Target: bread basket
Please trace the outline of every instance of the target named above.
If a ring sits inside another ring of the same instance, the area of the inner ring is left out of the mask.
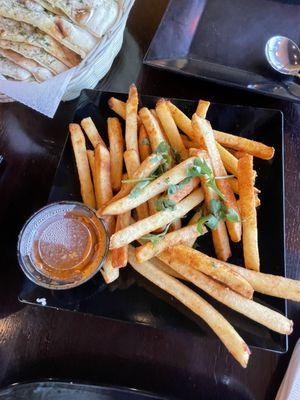
[[[92,51],[81,63],[78,67],[77,71],[68,85],[62,100],[65,101],[71,100],[79,96],[82,89],[93,89],[96,85],[108,72],[114,60],[121,48],[123,40],[124,32],[129,13],[134,3],[134,0],[119,0],[120,6],[120,10],[119,15],[112,28],[102,37],[100,42]],[[14,100],[7,96],[0,93],[0,102],[10,102]]]

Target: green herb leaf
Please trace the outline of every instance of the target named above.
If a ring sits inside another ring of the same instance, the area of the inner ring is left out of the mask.
[[[215,191],[222,200],[225,200],[225,196],[223,194],[219,189],[216,184],[215,179],[214,177],[210,177],[206,182],[206,186],[210,188]]]
[[[148,138],[146,137],[142,139],[141,143],[144,145],[150,145],[150,142]]]
[[[239,216],[237,212],[232,208],[228,208],[227,211],[226,215],[226,219],[231,222],[239,222]]]
[[[169,186],[167,191],[168,195],[172,195],[175,194],[178,189],[177,185],[172,184],[170,185]]]
[[[164,238],[164,237],[167,233],[170,226],[170,222],[169,224],[167,224],[163,232],[162,232],[158,234],[147,234],[141,237],[142,240],[151,241],[151,242],[154,246],[158,244],[160,240]]]
[[[176,204],[175,201],[172,200],[165,197],[160,197],[162,198],[157,199],[155,203],[156,210],[158,211],[173,210],[176,208]]]
[[[207,216],[207,219],[205,223],[211,230],[215,230],[217,228],[219,220],[218,222],[218,220],[215,216],[210,214],[210,215]]]
[[[160,143],[154,151],[154,153],[161,154],[163,154],[169,152],[170,148],[169,144],[166,142],[164,141]]]
[[[151,182],[147,180],[148,181],[142,181],[140,182],[133,188],[128,196],[128,198],[132,198],[130,199],[136,198],[139,194],[140,196],[141,191]]]
[[[176,163],[180,163],[182,160],[182,159],[178,151],[174,148],[172,148],[172,151],[173,157]]]

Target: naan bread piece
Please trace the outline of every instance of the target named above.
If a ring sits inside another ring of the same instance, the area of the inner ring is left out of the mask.
[[[0,3],[0,15],[9,18],[22,22],[25,22],[38,28],[42,31],[48,34],[65,46],[74,51],[78,54],[84,57],[93,49],[98,42],[97,38],[94,37],[88,32],[61,16],[58,16],[44,9],[42,6],[35,2],[30,0],[2,0]]]
[[[103,36],[112,26],[118,17],[119,7],[117,0],[46,0],[52,6],[63,11],[71,20],[87,29],[93,34],[99,37]]]
[[[22,42],[43,48],[47,52],[52,55],[70,68],[79,64],[81,60],[80,56],[64,46],[50,36],[46,34],[38,29],[28,24],[23,22],[19,22],[11,19],[0,16],[0,39],[9,40],[15,42]]]
[[[0,55],[1,55],[12,61],[16,64],[30,72],[38,82],[42,82],[47,80],[53,77],[54,75],[47,69],[41,66],[33,60],[27,58],[11,50],[3,49],[0,48]]]
[[[31,76],[30,72],[19,66],[18,65],[2,56],[0,56],[0,74],[1,74],[9,78],[13,78],[13,79],[21,81],[25,81],[30,80]]]
[[[54,73],[54,74],[58,74],[67,70],[68,68],[62,63],[54,57],[40,48],[30,45],[23,43],[13,42],[0,39],[0,48],[12,50],[22,55],[27,58],[32,59],[42,66],[48,69]]]

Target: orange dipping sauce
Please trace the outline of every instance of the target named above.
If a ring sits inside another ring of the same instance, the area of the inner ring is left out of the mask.
[[[103,264],[108,248],[108,236],[103,222],[98,219],[94,211],[79,203],[61,202],[52,204],[42,209],[31,217],[25,225],[20,235],[18,247],[20,265],[27,276],[36,283],[40,285],[57,289],[76,286],[86,281],[96,273]]]

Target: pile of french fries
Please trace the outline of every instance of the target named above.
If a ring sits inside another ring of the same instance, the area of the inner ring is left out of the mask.
[[[108,106],[126,123],[122,125],[118,117],[107,118],[107,127],[109,146],[105,144],[91,118],[82,119],[81,124],[70,124],[70,132],[80,183],[83,203],[97,210],[97,215],[106,221],[110,238],[110,248],[106,262],[101,272],[107,284],[118,278],[120,269],[129,263],[132,268],[181,302],[208,324],[243,368],[247,366],[250,350],[238,333],[220,313],[184,282],[189,282],[232,309],[278,333],[291,334],[294,323],[281,314],[252,300],[254,291],[268,295],[296,301],[300,301],[300,282],[282,277],[261,273],[259,255],[256,208],[260,205],[259,191],[255,186],[256,173],[253,167],[253,157],[269,160],[274,156],[274,149],[261,143],[213,129],[206,117],[210,102],[200,100],[192,120],[168,100],[160,99],[154,109],[140,108],[136,85],[131,85],[126,103],[114,98],[109,99]],[[215,259],[193,248],[195,242],[200,235],[208,235],[210,230],[216,256]],[[230,242],[241,242],[243,246],[244,267],[226,263],[231,254]],[[84,132],[89,140],[93,150],[87,150]],[[186,216],[193,213],[188,222]]]

